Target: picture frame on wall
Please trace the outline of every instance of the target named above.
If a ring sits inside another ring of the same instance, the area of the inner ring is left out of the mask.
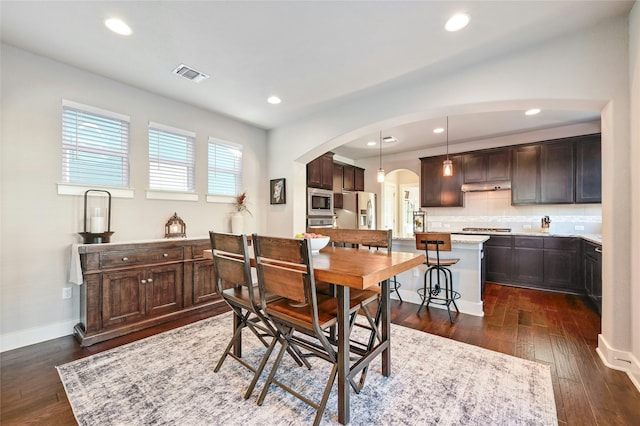
[[[274,205],[281,204],[286,204],[286,178],[279,178],[270,180],[270,204]]]

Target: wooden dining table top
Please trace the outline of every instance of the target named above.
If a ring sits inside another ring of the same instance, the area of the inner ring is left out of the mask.
[[[336,247],[328,246],[313,254],[311,259],[314,270],[314,276],[317,280],[358,289],[365,289],[414,267],[423,264],[426,260],[424,254],[401,252],[393,252],[389,253],[373,249]],[[204,250],[203,256],[212,260],[212,250]],[[251,257],[253,265],[253,253],[250,246]]]

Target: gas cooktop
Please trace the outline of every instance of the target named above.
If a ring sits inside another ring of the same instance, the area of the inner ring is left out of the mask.
[[[482,233],[507,233],[511,232],[511,228],[479,228],[469,227],[467,228],[463,228],[462,230],[463,232]]]

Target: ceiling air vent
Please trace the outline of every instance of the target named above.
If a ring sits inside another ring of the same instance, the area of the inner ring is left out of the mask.
[[[187,79],[192,81],[198,83],[210,77],[209,76],[183,64],[180,64],[172,73],[182,76]]]

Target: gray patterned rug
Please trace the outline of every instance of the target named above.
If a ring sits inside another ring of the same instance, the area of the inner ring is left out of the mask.
[[[176,329],[57,367],[79,425],[305,425],[313,423],[314,410],[273,385],[262,407],[255,404],[268,370],[264,374],[250,399],[244,400],[241,396],[251,380],[250,372],[233,359],[227,359],[218,374],[213,369],[232,332],[230,313]],[[392,377],[382,377],[379,362],[373,362],[362,394],[351,396],[351,425],[558,425],[549,366],[521,359],[392,324]],[[319,400],[330,366],[323,360],[311,359],[313,370],[302,370],[286,355],[278,377],[315,399]],[[265,348],[247,332],[242,346],[246,359],[256,365]],[[337,395],[335,384],[322,423],[337,426]]]

